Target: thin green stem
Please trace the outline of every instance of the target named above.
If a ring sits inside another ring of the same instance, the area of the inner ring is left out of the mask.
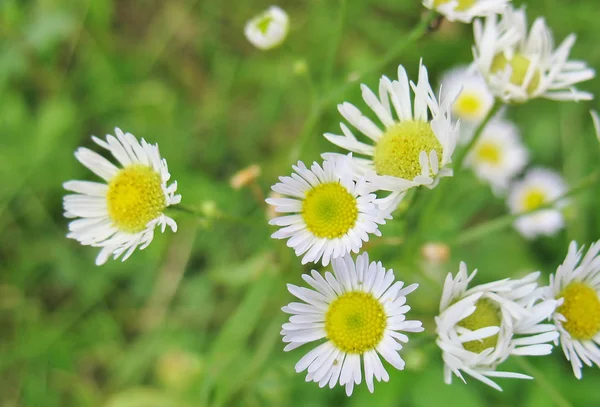
[[[534,367],[525,357],[514,357],[515,360],[524,371],[535,379],[534,382],[540,386],[544,391],[551,395],[554,402],[556,406],[561,407],[573,407],[573,404],[566,399],[561,393],[556,390],[555,386],[551,384],[542,372]]]
[[[168,208],[171,210],[183,212],[192,215],[196,216],[202,224],[208,224],[214,220],[219,221],[219,220],[251,226],[255,227],[255,224],[247,219],[234,216],[216,209],[212,209],[208,211],[190,206],[181,204],[179,204]]]
[[[516,219],[522,216],[529,215],[547,209],[554,207],[560,202],[567,198],[583,191],[594,184],[600,181],[600,170],[591,173],[580,181],[579,183],[564,194],[552,201],[532,210],[516,214],[508,214],[470,228],[460,234],[451,244],[455,246],[458,246],[470,243],[486,236],[499,231],[513,224]]]
[[[462,168],[465,158],[475,145],[483,133],[483,132],[487,125],[490,121],[496,114],[503,104],[496,98],[492,107],[489,111],[484,120],[480,123],[476,129],[472,138],[468,144],[460,151],[454,163],[454,167],[456,171],[460,170]]]
[[[332,46],[329,54],[327,62],[325,65],[324,80],[324,84],[323,88],[327,90],[328,89],[333,78],[333,72],[335,64],[335,61],[341,40],[344,29],[346,18],[347,4],[347,0],[340,0],[338,12],[338,22],[335,34],[335,38],[332,42]]]

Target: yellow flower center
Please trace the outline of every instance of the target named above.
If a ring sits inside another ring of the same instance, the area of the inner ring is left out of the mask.
[[[359,292],[346,292],[331,303],[326,314],[325,327],[327,337],[339,349],[347,353],[356,354],[361,354],[376,347],[382,339],[387,323],[387,317],[381,303],[371,293]]]
[[[302,215],[309,231],[319,238],[326,238],[330,239],[342,237],[354,226],[358,217],[358,210],[356,198],[352,196],[344,186],[337,182],[332,182],[319,185],[308,192],[303,203],[302,210]]]
[[[522,200],[523,211],[527,212],[537,209],[546,203],[547,198],[545,192],[540,189],[536,188],[532,188],[525,193]]]
[[[493,165],[497,165],[500,163],[502,155],[501,150],[497,144],[491,142],[483,141],[477,144],[475,152],[478,161],[488,163]]]
[[[453,105],[453,109],[457,116],[470,120],[475,120],[481,117],[483,113],[482,110],[484,106],[483,105],[480,95],[475,92],[466,92],[462,91]]]
[[[556,310],[567,319],[562,324],[566,331],[576,340],[591,340],[600,330],[600,300],[596,291],[587,284],[579,282],[572,282],[562,290],[559,297],[564,299],[563,304]]]
[[[501,320],[498,307],[488,299],[479,299],[475,305],[476,309],[472,314],[458,323],[458,326],[474,331],[483,328],[491,326],[500,326]],[[463,347],[467,350],[474,353],[480,353],[486,349],[495,347],[497,345],[498,337],[497,334],[479,340],[475,340],[463,343]]]
[[[120,230],[131,233],[137,233],[143,231],[148,223],[158,217],[166,207],[167,202],[162,187],[161,178],[158,172],[146,165],[137,164],[126,167],[119,171],[117,175],[110,180],[106,197],[109,216],[113,222]]]
[[[458,4],[455,9],[455,10],[460,11],[464,11],[469,9],[477,0],[458,0]],[[434,0],[434,5],[435,7],[439,7],[440,5],[448,3],[451,0]]]
[[[522,86],[531,62],[528,58],[520,54],[515,54],[511,60],[507,60],[507,58],[501,53],[495,56],[492,62],[491,69],[491,73],[503,72],[508,64],[510,65],[512,70],[510,80],[511,83],[518,86]],[[540,83],[541,75],[539,70],[536,69],[527,87],[527,91],[530,95],[537,89]]]
[[[256,25],[259,30],[263,35],[266,34],[268,30],[270,25],[274,20],[270,15],[264,15],[256,24]]]
[[[374,161],[376,172],[380,175],[387,175],[412,180],[417,176],[421,174],[421,166],[419,162],[419,155],[423,150],[429,155],[430,151],[435,150],[440,160],[442,156],[442,146],[433,132],[429,123],[421,121],[403,121],[388,129],[378,142],[375,148]]]

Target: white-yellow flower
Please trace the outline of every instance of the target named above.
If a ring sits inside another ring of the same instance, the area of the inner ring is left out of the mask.
[[[435,10],[446,17],[450,21],[459,21],[465,23],[470,23],[476,17],[480,17],[495,13],[500,13],[509,5],[510,0],[423,0],[422,2],[425,7],[429,9]]]
[[[165,207],[181,202],[181,195],[176,195],[177,182],[167,185],[170,177],[166,160],[162,159],[157,145],[151,145],[142,138],[141,143],[130,133],[124,133],[116,127],[116,137],[107,134],[106,141],[92,136],[93,141],[110,152],[122,167],[118,167],[100,155],[82,146],[75,153],[76,159],[105,181],[103,183],[86,181],[69,181],[64,183],[64,188],[75,193],[64,197],[65,218],[80,218],[70,222],[68,237],[77,240],[82,244],[102,248],[96,260],[97,265],[104,264],[111,254],[125,261],[139,246],[142,250],[150,244],[154,236],[154,228],[160,225],[163,232],[168,225],[174,232],[178,229],[175,221],[164,214]]]
[[[266,50],[273,48],[281,44],[286,38],[289,28],[289,18],[285,11],[276,6],[271,6],[269,9],[260,14],[248,21],[245,27],[245,35],[249,42],[259,49]]]
[[[575,42],[575,35],[571,34],[555,49],[552,32],[547,26],[543,18],[537,18],[528,33],[526,16],[524,8],[517,10],[507,8],[499,20],[496,15],[488,16],[483,24],[480,20],[475,20],[474,25],[475,45],[473,49],[475,64],[482,75],[487,81],[493,93],[506,102],[524,102],[532,98],[541,97],[556,100],[589,100],[594,97],[591,93],[580,91],[575,88],[575,84],[591,79],[595,76],[595,71],[587,66],[586,62],[568,60],[570,51]]]
[[[413,187],[424,185],[431,188],[435,187],[441,177],[452,176],[453,172],[450,166],[459,133],[458,125],[453,125],[450,113],[453,97],[438,100],[430,85],[426,67],[420,63],[418,83],[409,82],[404,66],[398,66],[398,79],[393,81],[384,76],[380,79],[378,97],[365,85],[361,86],[364,101],[383,124],[383,130],[364,115],[353,105],[346,102],[337,106],[338,110],[347,121],[372,142],[368,144],[358,140],[353,133],[344,123],[340,124],[343,135],[325,134],[326,139],[346,150],[368,157],[364,158],[353,157],[350,163],[356,176],[364,176],[373,190],[384,190],[399,194]],[[328,153],[323,156],[328,157],[335,154]],[[414,93],[414,103],[410,98]]]
[[[578,250],[577,244],[574,240],[569,246],[568,253],[562,265],[558,267],[556,274],[550,276],[550,284],[545,290],[545,298],[558,300],[562,302],[553,315],[554,322],[560,334],[559,341],[566,357],[571,363],[574,374],[578,379],[582,378],[581,370],[584,364],[590,366],[594,364],[600,368],[600,241],[594,242],[583,257],[584,247]]]
[[[565,202],[554,202],[567,192],[567,185],[559,174],[553,171],[541,168],[535,168],[526,173],[524,178],[513,185],[509,194],[508,203],[511,213],[518,214],[534,211],[536,213],[525,214],[516,220],[514,226],[523,236],[530,239],[541,235],[552,236],[564,227],[564,218],[561,210]],[[538,208],[553,203],[551,207],[544,209]]]
[[[521,141],[518,129],[513,123],[503,119],[496,119],[487,124],[480,137],[470,151],[465,160],[465,165],[472,168],[476,175],[481,179],[489,183],[495,193],[500,194],[506,190],[513,178],[519,174],[528,163],[528,151]]]
[[[319,342],[319,346],[306,353],[295,366],[296,372],[307,371],[306,381],[313,381],[321,387],[328,385],[331,389],[338,384],[345,387],[348,397],[352,394],[354,387],[362,382],[363,374],[369,392],[374,392],[374,380],[387,382],[390,378],[380,358],[381,357],[398,370],[404,370],[405,363],[399,352],[409,338],[404,332],[423,332],[421,321],[406,320],[406,313],[411,309],[406,303],[406,296],[418,288],[418,283],[404,287],[404,282],[395,280],[393,270],[386,270],[380,262],[370,262],[366,251],[354,261],[350,255],[332,261],[333,273],[326,272],[324,277],[315,270],[301,276],[313,289],[288,284],[288,291],[303,302],[292,302],[281,309],[292,316],[282,327],[283,342],[288,343],[284,350],[289,351],[308,343]]]

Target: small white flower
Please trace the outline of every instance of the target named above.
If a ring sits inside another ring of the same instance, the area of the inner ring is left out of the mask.
[[[578,379],[582,378],[581,370],[584,363],[589,366],[596,365],[600,368],[600,240],[591,245],[586,255],[582,258],[584,248],[577,250],[577,244],[574,240],[569,246],[568,253],[562,265],[557,268],[556,274],[550,276],[550,284],[545,290],[545,296],[549,299],[556,299],[562,301],[553,316],[553,320],[560,334],[560,338],[556,342],[561,344],[565,356],[571,363],[574,374]]]
[[[488,124],[466,158],[465,164],[473,169],[476,175],[483,180],[489,182],[494,192],[499,194],[505,191],[512,179],[522,171],[528,162],[528,152],[521,141],[518,129],[513,123],[502,119],[495,119]]]
[[[367,86],[361,85],[363,99],[384,126],[383,131],[353,105],[346,102],[337,106],[338,110],[349,123],[373,142],[368,144],[359,141],[345,124],[341,122],[341,129],[344,135],[324,134],[328,140],[340,147],[369,158],[352,158],[352,166],[357,175],[362,175],[370,184],[373,190],[383,190],[401,193],[412,187],[425,185],[431,188],[437,185],[440,177],[452,176],[452,170],[449,166],[459,133],[458,125],[453,126],[450,113],[453,98],[440,99],[439,104],[429,82],[426,66],[420,64],[418,83],[409,82],[405,69],[401,66],[398,67],[398,80],[392,81],[383,75],[379,83],[379,96],[375,95]],[[411,99],[411,88],[414,95],[414,111]],[[327,158],[333,154],[324,154]]]
[[[326,272],[324,277],[314,269],[310,276],[304,273],[303,278],[314,290],[288,284],[288,290],[303,302],[293,302],[281,309],[285,312],[292,315],[282,328],[283,342],[288,343],[284,351],[295,349],[307,343],[318,341],[320,345],[305,354],[295,366],[296,373],[307,370],[306,381],[312,381],[323,387],[327,385],[332,388],[339,384],[345,386],[347,395],[351,396],[355,384],[360,384],[362,380],[361,363],[366,384],[370,392],[374,392],[374,378],[378,381],[389,381],[389,376],[381,361],[380,356],[398,370],[404,370],[405,363],[399,353],[409,338],[403,332],[423,332],[422,322],[406,320],[406,313],[411,309],[406,303],[406,296],[418,288],[418,283],[405,287],[402,281],[395,282],[394,271],[385,269],[380,262],[369,262],[368,254],[364,253],[356,258],[356,263],[348,256],[333,260],[332,264],[334,274]]]
[[[80,218],[70,222],[68,238],[76,239],[82,244],[102,248],[96,260],[97,265],[104,264],[112,253],[117,260],[121,255],[124,262],[139,246],[141,251],[150,244],[154,236],[154,228],[160,225],[163,232],[168,225],[174,232],[178,229],[175,221],[164,214],[164,208],[181,202],[181,195],[175,195],[177,182],[167,185],[170,177],[166,160],[162,159],[157,145],[148,144],[143,138],[140,143],[131,133],[124,134],[120,129],[115,128],[116,137],[107,134],[106,141],[92,136],[93,141],[110,152],[123,168],[119,168],[98,154],[81,146],[75,153],[76,158],[85,166],[106,182],[102,183],[85,181],[69,181],[64,183],[64,188],[75,193],[64,197],[65,218]]]
[[[465,23],[470,23],[476,17],[480,17],[496,13],[500,13],[509,5],[510,0],[423,0],[422,2],[425,7],[429,9],[435,10],[441,14],[450,21],[459,21]]]
[[[592,117],[594,128],[598,141],[600,142],[600,118],[596,110],[590,110],[590,113]]]
[[[441,349],[445,367],[444,374],[446,383],[451,384],[453,374],[465,382],[462,372],[498,390],[502,390],[491,378],[497,377],[531,379],[531,377],[518,373],[496,371],[496,367],[511,355],[545,355],[551,353],[552,345],[547,343],[554,340],[559,336],[553,324],[541,324],[555,311],[558,301],[551,299],[542,300],[542,289],[538,287],[536,281],[540,273],[536,271],[519,280],[506,279],[474,287],[469,289],[468,284],[474,279],[477,269],[469,277],[466,265],[463,261],[455,278],[449,273],[445,281],[440,306],[440,313],[436,320],[438,338],[437,343]]]
[[[460,142],[464,143],[469,141],[472,137],[473,132],[476,126],[486,118],[494,102],[494,96],[490,91],[485,81],[481,76],[478,71],[471,69],[467,66],[459,66],[448,71],[442,76],[441,83],[441,88],[448,94],[458,94],[452,106],[452,111],[453,119],[459,119],[461,122],[461,135]]]
[[[383,224],[391,211],[399,202],[401,197],[391,200],[382,199],[378,200],[374,194],[363,194],[359,192],[361,181],[355,181],[347,167],[348,157],[333,157],[324,162],[322,167],[315,162],[309,170],[301,161],[293,168],[295,172],[289,177],[280,177],[280,182],[271,187],[274,192],[282,194],[283,198],[269,198],[265,201],[274,207],[275,212],[287,214],[271,220],[269,224],[283,227],[271,236],[277,239],[289,239],[287,245],[295,250],[297,256],[303,256],[302,264],[322,261],[325,266],[333,259],[341,257],[351,252],[358,253],[363,243],[369,240],[369,234],[380,235],[377,224]]]
[[[537,18],[528,33],[526,15],[524,9],[514,10],[508,7],[500,19],[495,15],[488,16],[483,23],[476,19],[474,23],[475,46],[473,47],[474,63],[488,83],[493,93],[506,102],[524,102],[532,98],[541,97],[556,100],[589,100],[594,97],[591,93],[579,91],[572,85],[595,77],[595,71],[587,66],[585,62],[568,60],[570,51],[575,42],[575,35],[571,34],[555,50],[552,32],[547,26],[543,18]]]
[[[287,35],[289,27],[289,18],[285,11],[276,6],[271,6],[269,9],[248,21],[245,27],[245,35],[249,42],[259,49],[266,50],[273,48],[279,45],[283,42]]]
[[[533,211],[558,199],[567,191],[567,185],[559,174],[553,171],[541,168],[535,168],[526,173],[525,177],[513,185],[509,194],[508,203],[511,213],[516,214]],[[553,207],[541,210],[531,214],[521,216],[515,222],[514,227],[524,236],[531,239],[539,235],[551,236],[564,227],[564,218],[560,209],[564,206],[564,202],[558,202]]]

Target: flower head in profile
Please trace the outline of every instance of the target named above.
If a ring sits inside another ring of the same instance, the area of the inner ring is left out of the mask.
[[[495,13],[500,13],[509,5],[510,0],[423,0],[422,2],[425,7],[429,9],[435,10],[441,14],[450,21],[459,21],[465,23],[470,23],[476,17],[480,17]]]
[[[471,167],[479,178],[489,183],[496,194],[500,194],[506,190],[513,178],[521,172],[528,163],[528,152],[521,141],[518,129],[513,123],[503,119],[495,119],[485,127],[482,134],[468,154],[465,161],[466,166]]]
[[[178,229],[175,221],[163,213],[166,207],[181,202],[181,196],[176,194],[177,182],[167,185],[170,178],[166,160],[162,159],[157,145],[150,144],[116,128],[116,137],[107,134],[106,141],[92,136],[94,142],[111,153],[121,167],[115,165],[100,155],[82,146],[75,153],[76,158],[85,166],[101,178],[105,182],[69,181],[64,183],[64,188],[75,193],[64,197],[65,218],[79,218],[70,222],[68,237],[77,240],[82,244],[102,248],[96,260],[97,265],[104,264],[111,254],[117,259],[122,256],[124,262],[137,248],[144,249],[153,241],[155,227],[160,226],[163,232],[168,225],[174,232]]]
[[[564,227],[564,219],[561,209],[565,202],[556,202],[567,190],[567,185],[559,174],[553,171],[541,168],[535,168],[528,171],[523,179],[514,183],[509,193],[508,203],[511,213],[516,214],[525,213],[515,221],[514,227],[525,237],[531,239],[540,235],[551,236],[555,234]],[[544,209],[540,208],[551,203],[554,206]],[[525,214],[532,211],[536,213]]]
[[[383,130],[360,112],[355,106],[347,102],[339,105],[338,110],[347,121],[371,142],[366,143],[357,139],[352,131],[345,124],[341,122],[342,135],[324,134],[328,140],[340,147],[367,158],[352,158],[351,165],[356,174],[364,176],[373,190],[383,190],[399,193],[420,185],[434,187],[442,176],[452,176],[452,170],[449,166],[455,148],[458,135],[458,125],[452,124],[450,111],[453,99],[449,98],[438,101],[430,85],[426,67],[420,64],[418,83],[409,82],[405,69],[401,66],[398,67],[398,79],[393,81],[384,76],[380,79],[378,97],[366,86],[362,84],[362,95],[365,102],[382,123]],[[414,103],[410,97],[414,93]]]
[[[417,288],[417,283],[403,288],[404,282],[395,281],[394,271],[385,269],[380,262],[369,262],[368,253],[362,253],[354,262],[350,255],[332,260],[333,274],[329,271],[323,276],[316,271],[301,276],[315,290],[288,284],[289,291],[303,302],[293,302],[281,309],[290,315],[289,322],[284,324],[281,333],[288,352],[308,343],[319,341],[319,345],[304,355],[296,365],[296,372],[307,371],[306,380],[318,383],[321,388],[327,385],[332,388],[338,384],[345,387],[348,397],[352,394],[354,386],[361,384],[363,376],[370,392],[374,392],[374,381],[389,381],[389,376],[379,356],[397,369],[404,370],[405,363],[399,353],[409,338],[402,332],[423,332],[421,321],[407,320],[405,314],[411,309],[406,303],[406,296]]]
[[[560,334],[559,340],[565,356],[571,363],[574,374],[578,379],[582,378],[582,371],[583,364],[590,366],[594,364],[600,368],[600,241],[594,242],[583,257],[584,247],[578,250],[577,244],[574,240],[570,245],[564,263],[558,267],[555,275],[550,275],[550,284],[545,290],[546,298],[558,300],[562,302],[553,315],[553,320]]]
[[[279,198],[269,198],[265,201],[274,207],[275,212],[286,214],[270,220],[269,224],[282,227],[271,236],[277,239],[289,239],[287,245],[295,250],[297,256],[303,256],[302,263],[322,261],[325,266],[333,259],[341,257],[351,252],[357,253],[364,242],[368,241],[370,234],[380,235],[377,224],[384,224],[389,214],[385,199],[378,200],[374,194],[364,194],[359,191],[361,182],[354,179],[347,167],[347,157],[341,156],[326,160],[322,166],[315,162],[309,170],[301,161],[293,167],[294,173],[288,177],[280,177],[280,182],[271,187],[273,191],[284,196]],[[399,202],[399,198],[389,204],[394,206]]]
[[[289,18],[285,11],[276,6],[271,6],[269,9],[249,20],[245,27],[245,35],[249,42],[259,49],[266,50],[276,47],[284,41],[287,35],[289,27]]]
[[[474,24],[475,45],[473,49],[475,64],[482,75],[487,81],[493,93],[506,102],[524,102],[530,99],[539,97],[556,100],[589,100],[593,98],[593,94],[577,90],[573,85],[594,78],[596,72],[587,66],[585,62],[569,60],[569,53],[575,42],[575,35],[571,34],[555,49],[552,32],[547,26],[543,18],[537,18],[528,32],[527,19],[524,9],[515,10],[508,7],[499,20],[497,15],[488,16],[483,23],[477,19]]]
[[[490,91],[485,81],[481,76],[478,71],[470,69],[468,66],[459,66],[448,71],[442,76],[441,83],[441,88],[448,94],[458,94],[452,106],[452,118],[461,120],[461,138],[459,142],[468,142],[472,137],[475,127],[486,118],[493,105],[494,97]]]
[[[497,371],[496,367],[503,362],[511,355],[545,355],[551,353],[552,345],[547,343],[554,340],[559,336],[554,325],[542,323],[555,311],[558,301],[553,299],[542,300],[542,291],[536,282],[540,272],[532,273],[519,280],[506,279],[470,288],[468,286],[475,276],[477,269],[469,276],[465,262],[461,263],[459,271],[455,278],[450,273],[446,278],[440,303],[440,314],[436,318],[437,343],[441,350],[445,366],[444,370],[445,382],[451,384],[453,374],[465,382],[464,373],[500,391],[499,385],[492,380],[497,377],[527,379],[532,378],[519,373]]]

